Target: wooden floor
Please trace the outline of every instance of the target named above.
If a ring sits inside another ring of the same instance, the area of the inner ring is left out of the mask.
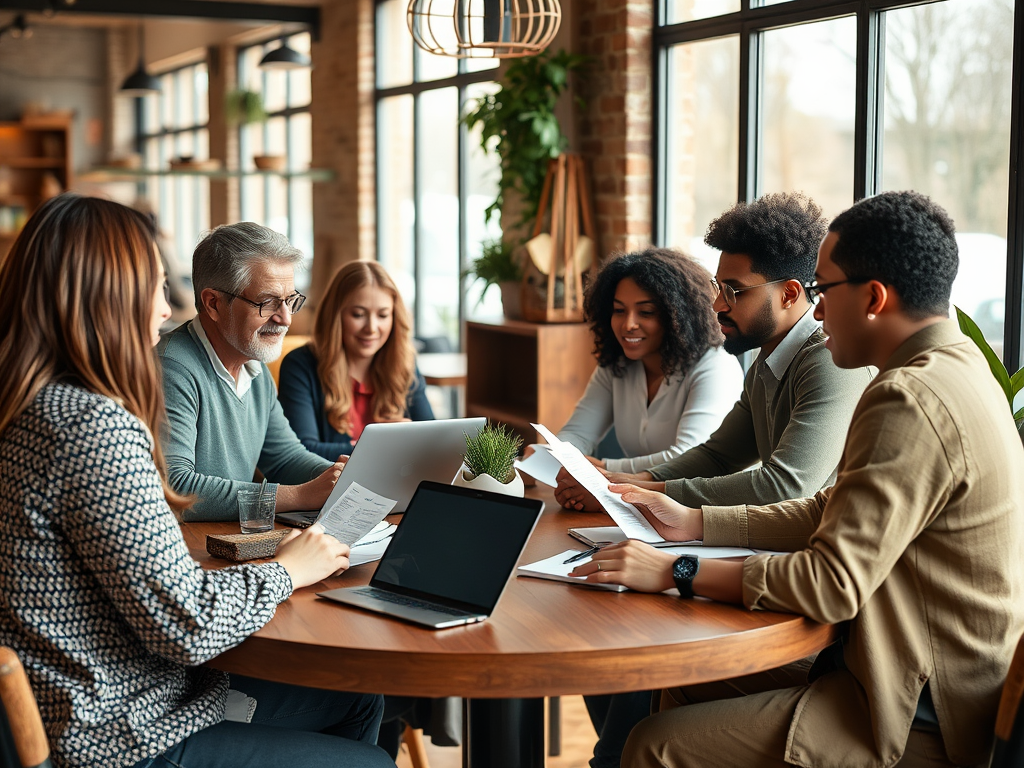
[[[596,735],[590,722],[582,697],[578,696],[561,696],[562,749],[560,756],[547,758],[547,768],[587,768],[588,762],[592,756]],[[426,748],[431,768],[461,768],[461,747],[435,747],[427,738]],[[413,768],[403,745],[403,751],[396,762],[399,768]]]

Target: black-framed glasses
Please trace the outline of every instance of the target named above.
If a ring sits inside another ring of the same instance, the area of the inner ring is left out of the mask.
[[[220,292],[233,298],[241,300],[254,307],[258,308],[260,317],[270,317],[277,313],[281,310],[282,306],[286,306],[291,314],[296,314],[301,309],[305,302],[306,297],[297,291],[285,298],[273,298],[267,299],[261,302],[255,302],[244,297],[221,289],[216,289]]]
[[[719,295],[723,296],[726,303],[730,308],[734,307],[736,303],[738,295],[754,289],[770,285],[786,282],[793,278],[785,278],[754,285],[736,288],[728,284],[718,282],[713,276],[710,280],[715,293],[715,299]]]
[[[872,278],[852,277],[844,280],[821,284],[815,281],[804,285],[805,292],[810,303],[816,304],[820,296],[826,291],[834,287],[845,284],[863,284],[870,281]]]

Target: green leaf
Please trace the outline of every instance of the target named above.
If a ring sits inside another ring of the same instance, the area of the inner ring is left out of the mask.
[[[1010,386],[1011,394],[1015,396],[1019,392],[1024,388],[1024,367],[1015,373],[1010,379]]]
[[[1003,390],[1012,409],[1013,401],[1013,391],[1011,391],[1011,380],[1004,366],[984,337],[983,333],[974,321],[958,307],[954,305],[957,315],[960,328],[963,333],[973,340],[985,356],[991,370]]]

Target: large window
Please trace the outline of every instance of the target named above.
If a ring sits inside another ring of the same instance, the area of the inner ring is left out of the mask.
[[[166,171],[172,161],[189,159],[204,160],[209,159],[208,108],[208,72],[205,61],[160,75],[161,92],[141,99],[139,146],[146,168]],[[175,259],[186,274],[190,272],[192,252],[201,234],[209,228],[209,180],[198,175],[171,175],[148,178],[145,183],[145,194],[164,236],[162,243],[173,245],[173,254],[165,254]]]
[[[458,122],[466,102],[487,92],[497,62],[488,60],[457,60],[426,53],[416,48],[406,26],[404,0],[380,0],[377,5],[377,132],[378,258],[395,280],[414,317],[416,337],[445,339],[452,348],[459,348],[461,322],[469,312],[500,314],[500,302],[496,289],[483,298],[475,287],[464,293],[461,275],[467,264],[479,254],[482,241],[501,235],[497,221],[485,222],[484,210],[496,197],[498,176],[495,156],[479,150],[479,139]]]
[[[242,219],[262,224],[287,236],[291,243],[303,252],[308,266],[313,257],[312,180],[302,174],[310,168],[312,139],[310,110],[311,96],[311,77],[309,69],[280,70],[262,70],[257,65],[268,51],[279,47],[280,39],[239,49],[238,76],[239,87],[261,93],[269,117],[265,123],[252,124],[240,127],[240,168],[247,173],[242,179],[240,197]],[[253,158],[262,155],[285,157],[285,173],[257,173]],[[285,38],[287,45],[298,52],[310,54],[310,33],[301,33]],[[300,290],[308,289],[309,269],[296,272],[296,287]]]
[[[1010,115],[1023,96],[1012,88],[1014,0],[946,0],[925,4],[903,0],[736,2],[725,0],[665,0],[656,33],[659,116],[656,235],[660,242],[683,248],[715,266],[701,240],[709,222],[735,200],[750,200],[766,192],[803,191],[816,199],[830,218],[861,197],[890,189],[915,189],[931,196],[949,211],[957,225],[961,262],[952,301],[973,316],[1010,367],[1020,367],[1022,286],[1024,213],[1024,179],[1011,176],[1011,146],[1023,146],[1021,120]]]

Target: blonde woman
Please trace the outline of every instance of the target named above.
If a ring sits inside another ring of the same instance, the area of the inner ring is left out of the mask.
[[[296,588],[308,586],[348,567],[348,548],[317,528],[289,534],[271,562],[205,571],[191,558],[173,512],[191,502],[168,487],[158,435],[165,416],[155,346],[170,309],[165,297],[165,278],[149,225],[139,213],[109,201],[64,194],[47,201],[28,222],[0,270],[0,299],[11,312],[0,331],[0,546],[0,644],[14,648],[24,664],[39,705],[56,765],[150,768],[268,768],[272,766],[393,766],[374,743],[381,715],[381,697],[305,689],[226,674],[201,666],[261,628]]]
[[[284,413],[307,450],[331,460],[350,454],[364,427],[370,423],[409,420],[421,421],[435,418],[425,394],[425,382],[416,368],[409,315],[394,283],[382,266],[375,262],[358,261],[347,264],[336,273],[318,308],[312,343],[291,352],[282,361],[278,394]]]

